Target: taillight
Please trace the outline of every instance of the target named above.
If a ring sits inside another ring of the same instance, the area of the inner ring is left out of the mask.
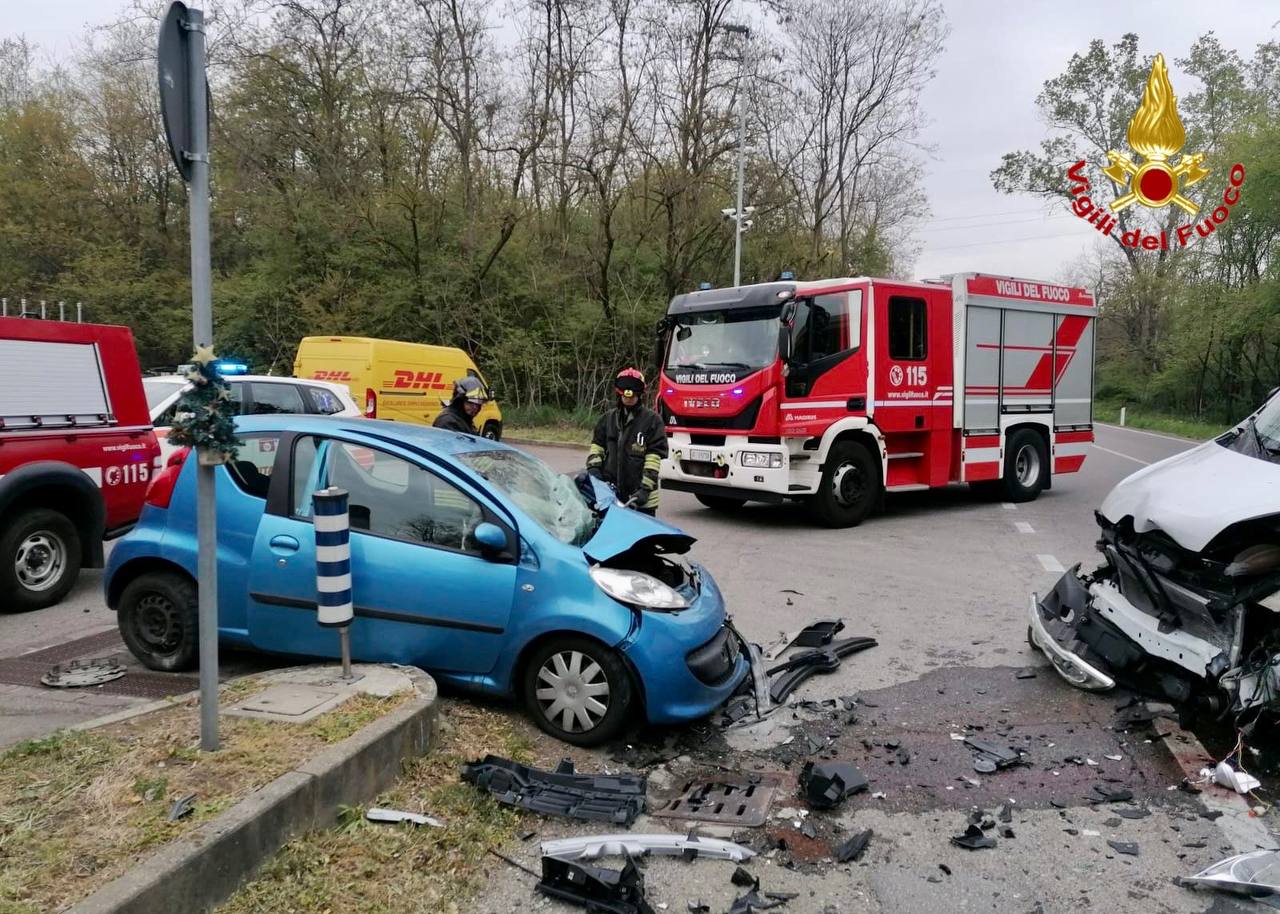
[[[376,418],[377,414],[377,396],[375,391],[371,388],[366,388],[366,394],[365,409],[364,414],[366,418]]]
[[[164,509],[168,508],[185,460],[190,451],[190,447],[183,447],[173,452],[168,459],[165,466],[153,478],[146,492],[145,500],[147,504]]]

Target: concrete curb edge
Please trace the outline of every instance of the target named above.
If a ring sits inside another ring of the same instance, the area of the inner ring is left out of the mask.
[[[249,795],[227,811],[176,840],[68,910],[68,914],[170,914],[174,911],[207,912],[228,897],[294,834],[333,823],[340,805],[358,803],[375,797],[397,778],[405,761],[426,754],[433,742],[438,711],[438,691],[433,679],[417,668],[400,668],[414,680],[417,697]]]

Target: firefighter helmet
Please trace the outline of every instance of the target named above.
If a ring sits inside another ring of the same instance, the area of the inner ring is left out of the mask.
[[[619,372],[615,380],[615,390],[620,396],[624,393],[631,393],[637,396],[641,395],[646,387],[645,378],[642,372],[635,368],[628,367]]]
[[[468,375],[454,382],[451,402],[465,401],[482,407],[488,400],[483,386],[477,378]]]

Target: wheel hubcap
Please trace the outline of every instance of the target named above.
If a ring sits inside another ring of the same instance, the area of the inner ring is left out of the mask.
[[[31,534],[19,544],[15,558],[15,569],[18,580],[27,589],[33,591],[48,590],[59,582],[66,566],[67,550],[61,538],[47,531],[39,531]]]
[[[157,653],[170,653],[178,647],[182,636],[182,627],[177,607],[165,596],[155,593],[144,596],[139,600],[136,614],[135,631],[140,640]]]
[[[1018,452],[1015,459],[1015,472],[1018,482],[1025,487],[1031,487],[1040,477],[1040,455],[1034,446],[1028,444],[1021,447]]]
[[[832,477],[832,488],[835,499],[842,507],[850,507],[856,505],[864,496],[866,488],[866,481],[859,467],[851,463],[846,463],[837,467]]]
[[[553,655],[542,665],[537,676],[535,697],[544,716],[567,732],[576,733],[586,732],[597,726],[609,710],[610,688],[607,677],[599,664],[587,655],[577,651],[564,651]]]

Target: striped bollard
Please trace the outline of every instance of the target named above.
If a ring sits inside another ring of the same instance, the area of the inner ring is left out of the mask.
[[[331,487],[313,493],[313,517],[316,545],[318,621],[321,626],[339,628],[343,678],[351,680],[351,668],[349,626],[353,618],[352,584],[350,558],[348,492],[340,488]]]

